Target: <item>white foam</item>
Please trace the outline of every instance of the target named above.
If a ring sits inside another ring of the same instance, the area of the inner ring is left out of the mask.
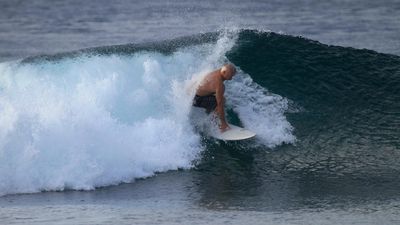
[[[288,108],[288,100],[278,95],[270,93],[265,89],[254,82],[249,75],[245,74],[240,69],[231,82],[227,82],[226,86],[227,106],[233,109],[238,115],[241,121],[246,128],[254,131],[257,135],[257,139],[263,144],[271,148],[284,143],[293,143],[297,140],[293,134],[293,128],[284,115]]]
[[[53,62],[44,62],[36,64],[2,63],[0,69],[0,194],[36,192],[43,190],[63,190],[67,188],[89,190],[97,187],[132,181],[136,178],[151,176],[156,172],[192,167],[192,163],[203,149],[199,134],[195,132],[189,118],[195,86],[205,72],[219,65],[225,60],[224,53],[232,47],[234,38],[224,36],[214,45],[208,44],[179,50],[170,56],[152,52],[139,52],[131,56],[85,56]],[[249,93],[255,92],[257,97],[268,98],[251,85],[242,85],[238,79],[231,84],[242,88],[242,92],[235,93],[231,91],[233,108],[238,112],[245,125],[259,133],[261,139],[270,146],[291,141],[290,127],[283,114],[285,107],[284,100],[270,108],[263,105],[266,101],[253,101],[245,104]],[[270,121],[264,124],[269,128],[256,127],[255,122]],[[275,133],[270,125],[283,130]],[[269,113],[261,113],[257,111],[266,109]],[[246,104],[252,104],[251,110]]]

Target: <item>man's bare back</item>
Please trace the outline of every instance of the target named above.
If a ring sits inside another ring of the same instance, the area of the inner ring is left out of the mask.
[[[197,95],[202,96],[212,95],[216,94],[216,90],[218,85],[220,85],[221,82],[222,84],[222,80],[220,77],[220,69],[213,71],[206,75],[200,84],[196,92]]]
[[[200,84],[196,92],[196,96],[194,102],[194,106],[206,108],[208,112],[214,109],[216,113],[220,120],[220,130],[224,131],[230,128],[229,127],[225,119],[225,113],[224,109],[225,101],[224,94],[225,90],[224,81],[232,79],[236,72],[236,68],[231,64],[227,64],[219,69],[211,72],[205,76],[203,80]]]

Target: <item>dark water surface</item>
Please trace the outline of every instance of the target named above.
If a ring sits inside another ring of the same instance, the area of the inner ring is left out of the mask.
[[[400,55],[400,44],[398,40],[400,29],[400,2],[396,0],[369,1],[361,0],[341,0],[329,1],[307,0],[297,1],[293,0],[253,1],[154,1],[144,2],[120,0],[114,1],[94,1],[84,3],[76,0],[58,1],[39,0],[35,1],[13,1],[1,0],[0,5],[0,61],[4,61],[34,55],[46,53],[54,53],[89,47],[148,41],[158,41],[180,36],[234,27],[239,28],[249,28],[279,32],[294,35],[301,35],[328,44],[365,48],[387,53]]]

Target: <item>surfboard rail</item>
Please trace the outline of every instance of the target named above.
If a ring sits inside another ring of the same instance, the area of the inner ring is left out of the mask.
[[[257,134],[253,132],[244,128],[230,124],[229,125],[230,129],[227,130],[223,132],[217,131],[212,133],[211,136],[217,139],[223,140],[226,141],[231,141],[244,140],[255,137],[256,135]]]

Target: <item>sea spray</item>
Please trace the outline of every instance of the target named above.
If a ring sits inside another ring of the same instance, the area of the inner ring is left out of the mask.
[[[227,106],[233,109],[238,115],[241,121],[246,128],[254,131],[257,135],[257,140],[268,147],[272,148],[283,143],[294,143],[296,139],[293,133],[294,128],[291,125],[286,118],[285,113],[288,109],[288,100],[278,95],[269,92],[264,88],[258,85],[252,80],[250,76],[239,70],[237,74],[229,85],[226,85]]]

